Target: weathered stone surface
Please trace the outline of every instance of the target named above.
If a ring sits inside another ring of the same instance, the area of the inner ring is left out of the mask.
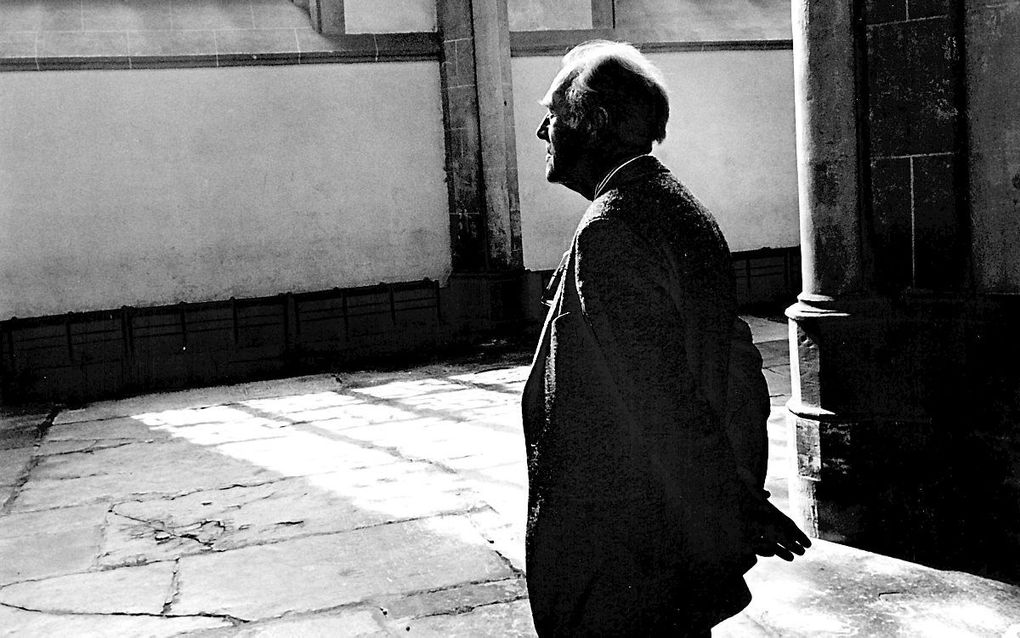
[[[785,406],[791,395],[792,390],[789,365],[784,365],[780,366],[775,366],[762,370],[768,384],[771,401],[773,405]]]
[[[223,529],[217,521],[213,520],[186,524],[166,525],[158,521],[140,521],[109,512],[101,546],[97,553],[96,564],[102,567],[114,567],[140,565],[154,562],[175,560],[179,556],[210,551],[212,542]]]
[[[277,437],[281,435],[281,428],[285,428],[293,422],[289,417],[275,418],[276,415],[265,416],[255,409],[242,404],[191,409],[177,409],[141,414],[134,418],[156,431],[177,438],[182,438],[199,445],[215,445],[224,443]]]
[[[444,471],[428,463],[402,461],[386,465],[354,469],[346,471],[315,475],[308,479],[313,486],[349,498],[354,506],[364,511],[380,513],[388,520],[423,517],[441,513],[462,511],[483,505],[480,496],[473,489],[473,482],[461,475]]]
[[[163,443],[139,443],[85,453],[75,453],[43,458],[20,493],[13,507],[16,512],[121,500],[137,495],[152,494],[175,494],[237,484],[257,484],[277,479],[280,475],[256,464],[233,458],[216,448],[194,445],[180,440]]]
[[[518,435],[468,423],[435,418],[427,418],[413,421],[395,422],[342,430],[344,436],[360,440],[377,447],[392,448],[403,458],[422,459],[454,469],[472,469],[492,465],[523,461],[523,447]]]
[[[100,439],[66,440],[54,440],[46,439],[41,444],[38,450],[39,456],[52,456],[80,452],[91,452],[97,450],[118,447],[135,442],[133,439]]]
[[[294,537],[343,531],[398,520],[466,510],[480,505],[462,478],[421,463],[402,462],[304,478],[285,479],[260,486],[205,490],[173,498],[138,499],[117,503],[110,515],[99,562],[104,565],[136,564],[209,551],[221,551],[258,543],[270,543]]]
[[[9,413],[5,411],[0,411],[0,436],[6,432],[19,430],[27,428],[37,429],[42,424],[46,421],[49,413],[36,411],[19,414]]]
[[[481,606],[518,601],[527,597],[527,587],[523,577],[480,583],[470,583],[446,589],[415,594],[403,597],[383,597],[376,599],[388,625],[404,631],[407,620],[442,614],[461,613]]]
[[[468,522],[457,518],[438,518],[392,524],[337,534],[307,538],[213,554],[181,558],[179,596],[172,609],[173,614],[223,613],[243,619],[271,618],[286,612],[304,612],[330,608],[376,596],[444,587],[466,582],[510,578],[511,572]]]
[[[0,606],[0,636],[55,637],[125,638],[167,638],[195,631],[231,626],[228,621],[212,618],[166,618],[143,616],[128,616],[53,614],[34,612]]]
[[[525,549],[526,497],[525,493],[522,506],[518,510],[510,514],[491,508],[480,509],[467,514],[466,518],[477,528],[479,532],[489,543],[491,548],[498,553],[516,569],[523,573],[525,566]]]
[[[35,512],[10,514],[0,517],[0,539],[13,538],[50,533],[56,531],[68,531],[82,530],[102,526],[110,505],[104,504],[45,510]]]
[[[12,426],[8,424],[3,427],[0,431],[0,450],[5,450],[17,448],[31,448],[35,443],[38,437],[39,430],[35,424],[28,424],[17,426]]]
[[[403,623],[406,635],[442,638],[473,638],[479,636],[492,635],[493,628],[498,627],[499,636],[509,638],[532,638],[536,635],[527,599],[514,602],[482,606],[460,614],[441,615],[409,620]]]
[[[174,569],[174,563],[166,562],[137,567],[126,567],[113,570],[73,574],[34,581],[12,584],[0,588],[0,603],[36,611],[87,614],[160,614],[170,593]]]
[[[817,541],[806,555],[789,564],[777,559],[763,559],[746,577],[755,599],[744,613],[775,635],[794,638],[825,635],[895,636],[1001,636],[1011,627],[1020,626],[1020,588],[961,573],[945,572],[823,541]]]
[[[20,447],[9,449],[0,449],[0,486],[14,486],[30,461],[34,451],[34,447]]]
[[[0,585],[51,576],[85,571],[93,565],[100,544],[101,534],[101,527],[97,525],[92,527],[67,530],[56,528],[44,533],[0,539]]]
[[[712,628],[712,638],[779,638],[777,634],[763,626],[745,613],[741,613],[724,621]]]
[[[176,409],[191,409],[240,402],[254,399],[319,393],[338,389],[338,384],[333,375],[311,375],[282,380],[262,381],[225,386],[210,387],[174,392],[152,394],[118,400],[97,402],[81,409],[62,411],[54,420],[54,425],[130,416]]]
[[[503,386],[521,383],[525,382],[530,371],[530,366],[518,366],[512,366],[502,367],[463,374],[455,374],[448,377],[453,380],[485,385],[499,386]]]
[[[93,421],[55,424],[49,428],[46,434],[46,441],[82,441],[105,440],[109,439],[120,440],[141,441],[170,439],[169,434],[160,431],[135,418],[115,418]]]
[[[403,399],[426,396],[445,396],[445,393],[464,390],[462,385],[445,380],[424,378],[424,379],[401,380],[383,384],[354,388],[353,392],[383,399]]]
[[[380,638],[393,635],[383,629],[376,619],[380,612],[359,607],[332,612],[326,612],[246,624],[235,628],[210,631],[197,634],[203,638],[229,637],[236,638]]]
[[[346,468],[358,468],[375,466],[398,461],[398,457],[384,451],[288,427],[286,432],[279,438],[231,443],[216,446],[216,451],[254,466],[272,471],[279,476],[304,476],[335,471]]]
[[[755,344],[761,343],[779,341],[787,341],[789,336],[786,322],[779,322],[764,318],[748,315],[742,315],[741,318],[748,324],[752,331],[752,339]]]

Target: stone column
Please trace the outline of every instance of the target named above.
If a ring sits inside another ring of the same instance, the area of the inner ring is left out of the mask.
[[[313,26],[318,32],[328,35],[344,34],[345,30],[345,20],[343,4],[342,0],[303,0],[295,3],[309,8],[310,18]]]
[[[476,86],[478,90],[478,112],[481,141],[481,153],[489,271],[521,270],[523,264],[513,107],[511,64],[507,0],[472,0]]]
[[[513,113],[508,22],[506,0],[438,0],[437,9],[444,54],[441,72],[447,151],[447,169],[450,204],[453,265],[457,273],[517,271],[523,266]]]
[[[790,442],[797,463],[790,482],[790,504],[798,522],[810,535],[819,535],[816,488],[822,472],[821,441],[828,424],[839,420],[822,385],[829,359],[820,342],[858,305],[865,287],[861,201],[861,163],[858,102],[858,42],[855,21],[855,0],[796,0],[792,3],[797,146],[803,289],[796,304],[787,310],[790,328],[792,398],[789,404]]]

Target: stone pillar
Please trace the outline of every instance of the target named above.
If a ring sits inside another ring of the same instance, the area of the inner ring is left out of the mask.
[[[478,114],[480,127],[482,171],[487,240],[488,269],[497,271],[516,270],[523,268],[523,262],[514,124],[511,65],[507,0],[472,0],[476,86],[478,90]]]
[[[790,503],[798,522],[810,535],[819,535],[816,489],[822,473],[821,440],[828,425],[840,422],[823,385],[828,353],[819,349],[824,336],[848,319],[852,307],[859,305],[865,289],[862,224],[858,78],[858,46],[854,0],[795,0],[792,5],[795,79],[795,95],[803,290],[796,304],[787,310],[790,326],[792,398],[789,404],[790,441],[797,464],[790,483]]]
[[[308,8],[312,25],[318,32],[328,35],[345,34],[345,18],[342,0],[303,0],[295,3]]]
[[[523,264],[514,131],[508,23],[506,0],[438,0],[437,9],[444,54],[441,73],[447,152],[447,168],[451,223],[451,238],[454,270],[459,273],[520,271]]]

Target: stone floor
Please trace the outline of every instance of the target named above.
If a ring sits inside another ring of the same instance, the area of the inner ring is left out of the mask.
[[[5,417],[0,431],[0,636],[533,636],[524,582],[522,538],[526,482],[518,400],[527,370],[525,355],[496,361],[463,361],[402,371],[325,375],[152,395],[39,414]],[[802,636],[1020,636],[1020,589],[962,573],[945,572],[821,541],[793,564],[763,559],[747,576],[755,598],[748,610],[716,628],[715,637]],[[787,455],[783,407],[790,391],[785,325],[751,318],[773,398],[769,489],[785,508]]]

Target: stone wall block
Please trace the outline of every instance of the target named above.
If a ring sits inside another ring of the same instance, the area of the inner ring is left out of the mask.
[[[882,157],[951,152],[956,150],[960,113],[958,106],[961,94],[956,72],[960,59],[958,40],[948,19],[933,19],[868,27],[867,40],[871,157]]]
[[[448,40],[471,38],[472,33],[470,0],[438,0],[437,5],[437,20],[442,38]]]
[[[954,14],[954,4],[953,0],[908,0],[909,19],[915,19],[948,16]]]
[[[915,272],[915,285],[920,288],[938,290],[950,290],[960,288],[966,280],[967,270],[966,256],[967,246],[965,211],[960,201],[965,189],[965,182],[956,156],[930,156],[913,158],[913,188],[915,241],[914,250]]]
[[[865,17],[867,24],[875,24],[896,21],[900,21],[906,19],[906,0],[866,0]]]
[[[913,279],[912,248],[912,235],[911,162],[910,158],[874,159],[871,164],[872,219],[874,259],[874,280],[877,289],[884,292],[895,292],[910,286]]]

